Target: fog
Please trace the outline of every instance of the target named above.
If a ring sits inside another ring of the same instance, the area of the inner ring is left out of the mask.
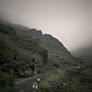
[[[91,47],[92,45],[92,0],[0,0],[0,18],[16,24],[21,24],[27,26],[31,28],[34,28],[41,29],[43,33],[47,33],[52,34],[52,35],[60,40],[68,50],[75,54],[82,48],[84,48]]]

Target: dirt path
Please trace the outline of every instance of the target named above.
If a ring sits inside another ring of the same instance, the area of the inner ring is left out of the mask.
[[[32,87],[33,83],[37,80],[37,77],[35,77],[35,78],[27,80],[27,81],[22,82],[18,84],[16,84],[11,88],[10,88],[5,92],[34,92],[33,88]],[[41,80],[41,81],[45,79],[47,75],[48,77],[48,74],[40,74],[42,75],[38,76]],[[50,72],[49,75],[51,74]]]
[[[18,84],[16,84],[11,88],[9,88],[7,92],[34,92],[32,86],[36,79],[32,79],[28,80]]]

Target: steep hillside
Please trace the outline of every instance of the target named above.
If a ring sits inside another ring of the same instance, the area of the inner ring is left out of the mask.
[[[32,39],[31,37],[27,37],[22,35],[21,36],[17,34],[15,30],[12,26],[4,24],[0,24],[0,88],[1,86],[0,90],[1,89],[3,85],[3,87],[7,87],[8,85],[12,85],[15,80],[15,79],[23,77],[33,76],[36,72],[41,72],[40,69],[40,67],[44,65],[47,61],[48,57],[48,54],[47,49],[43,48],[40,44],[38,39]],[[3,81],[5,80],[6,82]]]
[[[19,30],[21,29],[21,25],[20,28],[19,26],[17,27],[17,24],[16,26],[15,28],[14,24],[13,27],[14,27],[16,32],[20,35],[28,36],[32,38],[33,39],[39,39],[39,41],[42,47],[47,49],[48,51],[48,55],[50,60],[52,60],[52,57],[54,62],[55,61],[56,61],[55,59],[54,61],[55,56],[57,60],[58,62],[58,57],[57,59],[58,56],[62,59],[66,61],[70,61],[67,63],[71,62],[69,63],[75,63],[73,58],[71,54],[64,46],[59,40],[48,34],[42,34],[42,32],[41,31],[36,29],[32,29],[26,28],[24,26],[24,30],[22,26],[22,30]],[[17,30],[16,31],[16,27],[18,28]]]
[[[15,29],[18,34],[32,37],[34,39],[39,39],[41,44],[43,44],[41,45],[45,47],[49,49],[47,50],[51,50],[59,53],[63,53],[62,52],[70,54],[60,41],[55,38],[52,36],[48,34],[41,34],[43,33],[39,30],[35,29],[25,29],[24,27],[24,30],[20,30],[20,27],[17,31],[16,29],[15,27]]]
[[[19,25],[10,24],[4,23],[0,23],[0,85],[1,89],[5,87],[6,88],[9,86],[13,85],[14,83],[18,78],[31,77],[35,75],[37,75],[41,76],[41,75],[45,76],[44,80],[39,84],[39,89],[40,87],[42,91],[40,92],[44,92],[43,90],[49,90],[45,92],[85,92],[84,91],[84,87],[86,91],[87,92],[89,88],[90,89],[92,88],[88,86],[87,85],[91,85],[92,84],[88,82],[91,81],[92,81],[91,77],[88,76],[92,76],[91,71],[91,67],[88,66],[82,62],[84,61],[77,58],[74,58],[71,54],[64,46],[61,42],[52,36],[48,34],[42,34],[42,32],[41,31],[36,29],[32,29]],[[66,89],[68,90],[70,91],[66,91]],[[83,84],[82,85],[82,86],[79,85]],[[79,88],[79,89],[76,88],[80,87]],[[87,86],[86,88],[85,85]],[[56,89],[59,88],[58,90]]]

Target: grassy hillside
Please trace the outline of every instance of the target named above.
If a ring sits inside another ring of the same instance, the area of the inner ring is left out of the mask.
[[[48,54],[47,49],[42,48],[40,44],[39,45],[39,41],[38,39],[34,39],[34,40],[30,37],[23,36],[19,36],[18,33],[17,35],[13,28],[7,25],[0,25],[0,79],[1,77],[0,85],[3,85],[1,86],[0,87],[4,86],[3,87],[9,86],[7,85],[14,84],[12,83],[16,80],[15,79],[23,77],[33,76],[35,71],[40,71],[39,70],[40,66],[41,66],[45,63],[47,62]],[[5,77],[4,79],[10,78],[8,79],[10,80],[7,80],[4,84],[3,81],[5,81],[1,78]],[[36,70],[35,69],[36,67]]]
[[[92,84],[92,80],[91,75],[92,77],[91,67],[84,63],[83,60],[76,58],[74,58],[71,54],[63,45],[60,41],[50,35],[46,34],[42,34],[42,33],[40,30],[32,29],[27,28],[20,25],[8,24],[0,24],[0,89],[3,90],[3,88],[6,88],[13,85],[17,79],[21,78],[34,77],[35,74],[40,75],[38,76],[44,75],[45,77],[43,81],[39,84],[39,88],[40,92],[83,92],[91,92],[92,88],[91,86]]]

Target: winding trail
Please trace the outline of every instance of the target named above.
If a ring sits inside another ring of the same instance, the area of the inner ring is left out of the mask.
[[[37,81],[38,76],[41,80],[42,82],[46,77],[47,76],[53,74],[54,74],[58,71],[53,71],[55,72],[51,71],[53,72],[49,72],[47,73],[41,74],[33,78],[20,83],[16,84],[12,87],[7,90],[6,92],[35,92],[33,88],[32,87],[34,82]]]
[[[37,76],[33,78],[20,83],[16,84],[11,88],[10,88],[5,92],[35,92],[33,88],[32,87],[35,81],[37,81],[37,78],[39,77],[41,80],[44,80],[46,76],[46,74],[42,74],[39,76],[37,77]]]
[[[18,84],[16,84],[11,88],[8,89],[7,92],[34,92],[34,89],[32,87],[33,83],[37,80],[35,79],[30,79],[28,80]]]

